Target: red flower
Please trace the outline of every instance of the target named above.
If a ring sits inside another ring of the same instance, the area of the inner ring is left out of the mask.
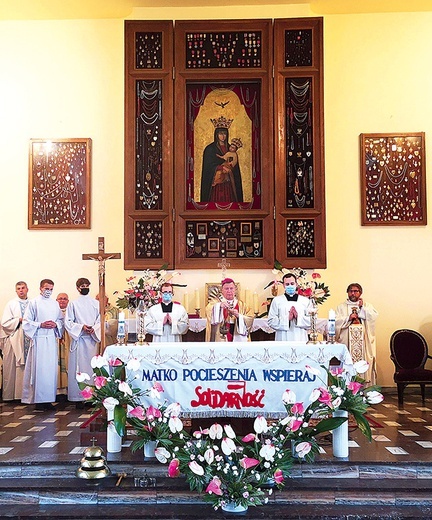
[[[180,474],[179,464],[179,460],[178,459],[174,459],[169,463],[168,470],[168,476],[171,478],[175,478],[179,476]]]
[[[312,273],[312,277],[313,279],[320,278],[321,278],[321,275],[318,273]]]

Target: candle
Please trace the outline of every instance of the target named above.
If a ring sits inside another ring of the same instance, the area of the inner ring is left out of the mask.
[[[187,312],[188,310],[189,304],[188,297],[188,293],[186,292],[184,293],[183,302],[184,308],[185,308]]]
[[[125,320],[125,313],[121,311],[119,313],[118,321],[120,322],[124,322]]]
[[[258,296],[257,292],[254,292],[253,295],[253,309],[255,314],[258,314],[259,310],[258,301]]]
[[[335,336],[335,321],[336,315],[334,310],[332,309],[330,309],[328,319],[328,335],[331,336]]]
[[[199,291],[197,287],[195,290],[195,309],[200,309],[200,302]]]

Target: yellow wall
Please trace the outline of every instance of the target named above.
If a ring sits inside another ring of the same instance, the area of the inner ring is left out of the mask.
[[[0,211],[1,233],[0,256],[0,310],[14,293],[14,282],[21,278],[28,281],[32,298],[37,295],[39,279],[53,277],[57,290],[75,295],[74,281],[80,276],[88,276],[96,287],[96,263],[81,260],[81,253],[96,251],[98,236],[106,236],[106,251],[123,252],[123,19],[0,21],[0,153]],[[407,327],[417,329],[432,343],[431,278],[426,271],[432,248],[430,227],[360,227],[359,154],[359,133],[426,131],[426,151],[432,134],[430,56],[432,45],[432,12],[344,15],[325,15],[325,140],[328,250],[328,269],[321,274],[331,288],[332,298],[319,310],[322,317],[345,298],[346,284],[357,280],[365,287],[364,298],[372,302],[380,313],[378,325],[378,381],[385,386],[392,386],[393,366],[389,359],[389,337],[396,328]],[[28,145],[30,138],[58,138],[63,137],[91,137],[93,141],[92,181],[92,228],[80,231],[28,231],[27,226]],[[136,8],[129,19],[274,18],[321,15],[306,4],[291,5],[237,6],[218,7],[188,8]],[[258,292],[262,301],[270,292],[262,289],[272,276],[270,271],[231,271],[243,287]],[[219,271],[194,272],[182,270],[181,279],[190,294],[199,286],[203,301],[204,283],[220,280]],[[122,261],[112,260],[107,263],[107,294],[126,287]]]

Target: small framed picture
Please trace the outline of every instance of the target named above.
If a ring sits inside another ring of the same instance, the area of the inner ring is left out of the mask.
[[[423,131],[417,133],[371,134],[360,134],[361,184],[361,225],[427,225],[426,203],[425,143],[425,135]]]
[[[227,238],[226,243],[226,247],[227,251],[236,251],[237,249],[237,239],[235,238]]]
[[[207,236],[207,224],[205,223],[198,223],[197,226],[197,231],[198,239],[201,240],[205,240]]]
[[[208,243],[208,251],[211,252],[219,252],[220,247],[220,243],[219,238],[209,238]]]
[[[241,223],[241,227],[240,231],[242,236],[251,236],[252,232],[252,228],[251,223]]]
[[[73,139],[30,139],[29,162],[28,229],[90,229],[90,212],[91,190],[90,180],[91,166],[91,138],[77,138]]]

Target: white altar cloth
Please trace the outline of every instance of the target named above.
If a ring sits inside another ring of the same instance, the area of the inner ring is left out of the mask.
[[[352,359],[347,347],[342,344],[307,344],[303,342],[281,342],[267,341],[233,344],[194,342],[148,344],[141,346],[130,344],[122,346],[112,345],[107,347],[103,356],[109,358],[113,356],[126,362],[132,358],[140,360],[141,366],[133,385],[149,389],[156,380],[165,388],[160,398],[169,402],[177,402],[181,404],[183,414],[192,417],[221,417],[225,416],[252,417],[259,415],[270,417],[277,417],[283,415],[285,410],[281,399],[285,390],[289,389],[295,392],[298,402],[303,402],[307,407],[312,390],[320,386],[326,386],[326,373],[320,366],[327,366],[333,357],[337,358],[349,372],[353,372]],[[321,379],[307,372],[306,364],[321,370]],[[152,401],[144,398],[143,404],[148,405]]]

